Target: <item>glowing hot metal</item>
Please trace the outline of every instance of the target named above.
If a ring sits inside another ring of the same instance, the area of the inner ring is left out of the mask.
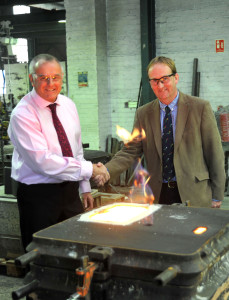
[[[204,227],[200,226],[195,229],[193,231],[194,234],[199,234],[197,235],[202,234],[207,231],[207,227]]]
[[[128,225],[134,222],[136,222],[150,215],[161,207],[158,205],[138,204],[136,203],[116,203],[112,204],[98,208],[82,215],[78,221],[92,222],[109,224],[116,225]]]

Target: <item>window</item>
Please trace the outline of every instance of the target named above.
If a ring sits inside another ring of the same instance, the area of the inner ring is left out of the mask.
[[[14,15],[23,14],[29,14],[30,12],[30,8],[29,6],[21,5],[15,5],[17,6],[13,6],[13,13]]]
[[[12,50],[14,56],[15,54],[17,58],[17,62],[22,62],[20,63],[28,62],[28,50],[27,39],[19,38],[17,39],[17,43],[16,45],[12,45]]]
[[[0,95],[6,94],[5,83],[5,72],[4,70],[0,70]]]

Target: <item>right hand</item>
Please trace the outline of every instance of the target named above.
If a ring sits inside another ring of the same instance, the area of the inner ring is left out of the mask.
[[[110,179],[110,175],[105,166],[100,162],[96,164],[93,164],[93,169],[92,178],[94,182],[95,182],[97,186],[102,186]]]

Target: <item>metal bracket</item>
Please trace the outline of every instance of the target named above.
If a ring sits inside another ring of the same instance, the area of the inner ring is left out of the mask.
[[[89,258],[88,256],[84,256],[80,259],[82,259],[82,267],[80,267],[76,269],[76,273],[78,277],[78,284],[76,289],[78,294],[82,297],[84,297],[88,294],[90,287],[90,286],[94,272],[98,267],[99,266],[98,264],[93,262],[88,262]]]

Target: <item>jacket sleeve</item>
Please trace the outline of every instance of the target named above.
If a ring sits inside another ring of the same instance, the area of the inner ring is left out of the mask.
[[[218,200],[223,200],[224,198],[225,183],[226,175],[225,177],[224,158],[224,153],[222,147],[221,139],[217,125],[215,117],[209,102],[206,102],[202,115],[201,129],[203,149],[204,158],[208,167],[209,173],[210,182],[212,191],[212,198]]]
[[[125,145],[123,147],[120,151],[116,153],[112,160],[105,165],[107,167],[111,177],[111,179],[114,179],[130,167],[135,163],[137,164],[138,157],[140,159],[143,152],[143,148],[142,143],[140,136],[139,136],[132,141]],[[137,130],[141,131],[138,115],[138,111],[137,109],[136,113],[132,133],[134,129],[139,129]]]

